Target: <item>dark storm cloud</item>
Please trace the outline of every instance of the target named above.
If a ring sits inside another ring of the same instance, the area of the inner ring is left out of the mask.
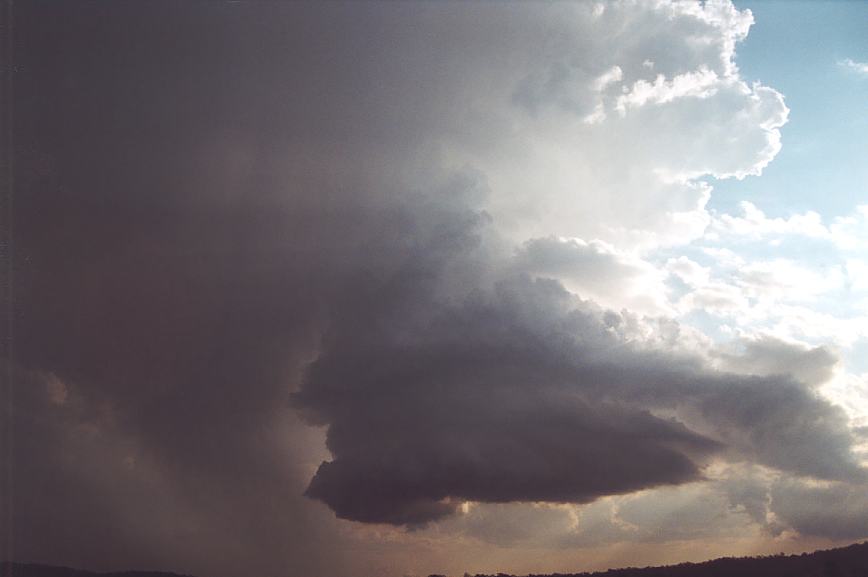
[[[472,8],[459,16],[432,5],[184,3],[32,3],[16,5],[18,70],[16,81],[16,354],[15,535],[19,558],[103,568],[156,565],[217,575],[250,573],[345,574],[334,539],[319,508],[299,498],[304,489],[346,519],[421,524],[452,513],[460,500],[589,502],[598,496],[699,479],[707,458],[724,454],[822,478],[849,479],[861,475],[850,451],[851,439],[839,412],[791,377],[749,377],[713,372],[702,359],[673,349],[679,338],[652,346],[637,341],[632,332],[642,319],[608,312],[572,296],[555,280],[507,274],[509,254],[485,210],[487,177],[472,166],[446,170],[437,138],[447,133],[473,143],[495,141],[509,129],[481,113],[489,85],[481,70],[511,70],[524,37],[521,14]],[[322,464],[288,407],[294,389],[293,405],[311,422],[326,426],[331,460]],[[458,102],[479,114],[480,128],[467,135],[467,112]],[[669,335],[675,323],[660,322],[655,331]]]
[[[853,441],[842,412],[790,377],[747,377],[705,369],[699,357],[630,342],[627,318],[573,298],[555,281],[521,276],[500,281],[489,295],[480,291],[458,306],[434,302],[412,286],[417,274],[394,278],[374,306],[354,308],[346,321],[337,315],[296,399],[299,406],[313,412],[315,420],[329,424],[328,447],[335,459],[321,466],[307,493],[328,503],[341,518],[412,525],[451,513],[462,500],[493,502],[522,501],[586,502],[605,495],[700,478],[699,465],[712,453],[729,450],[736,459],[747,459],[798,474],[834,479],[858,480],[864,475],[850,449]],[[653,411],[673,411],[704,434],[689,430],[681,422],[653,416]],[[414,308],[387,309],[391,302],[414,303]],[[402,297],[394,282],[414,296]]]
[[[422,291],[413,290],[411,299],[384,291],[383,303],[411,300],[414,310],[376,311],[373,316],[355,314],[345,323],[338,317],[318,360],[313,364],[296,402],[330,425],[327,444],[336,460],[322,465],[307,492],[331,505],[339,516],[358,520],[400,523],[425,522],[455,510],[456,500],[586,502],[598,496],[698,478],[698,470],[688,455],[711,453],[716,444],[691,432],[678,423],[656,418],[640,409],[579,396],[573,389],[582,359],[575,339],[584,332],[590,341],[605,340],[605,326],[597,323],[593,313],[569,310],[569,295],[555,282],[522,277],[498,283],[491,301],[478,294],[456,308],[424,300]]]

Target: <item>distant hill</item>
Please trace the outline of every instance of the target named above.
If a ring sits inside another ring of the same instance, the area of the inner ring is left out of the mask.
[[[63,567],[45,565],[2,562],[0,566],[0,577],[192,577],[187,575],[168,572],[154,571],[135,571],[105,572],[103,573]]]
[[[613,569],[604,572],[545,575],[531,575],[527,577],[738,577],[868,577],[868,542],[841,548],[786,556],[782,554],[771,556],[739,558],[723,558],[701,563],[685,563],[673,566],[659,567]],[[483,575],[479,574],[474,577],[512,577],[499,572],[496,576]]]
[[[868,577],[868,542],[841,548],[787,556],[782,554],[771,556],[739,558],[723,558],[701,563],[685,563],[674,566],[614,569],[602,572],[546,575],[530,575],[526,577],[829,577]],[[151,571],[129,571],[100,573],[63,567],[5,562],[0,564],[0,577],[191,577],[175,573]],[[473,577],[513,577],[499,572],[495,575],[478,574]]]

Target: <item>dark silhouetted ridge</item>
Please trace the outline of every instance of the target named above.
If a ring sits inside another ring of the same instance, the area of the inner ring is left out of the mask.
[[[141,571],[137,570],[110,572],[98,572],[47,565],[3,562],[0,565],[0,577],[193,577],[188,575],[169,572],[155,571]]]
[[[675,566],[614,569],[602,572],[546,575],[529,575],[528,577],[728,577],[868,577],[868,542],[846,547],[787,556],[782,554],[769,556],[738,558],[723,558],[700,563],[683,563]],[[483,575],[479,574],[474,577],[512,577],[502,573],[495,576]]]

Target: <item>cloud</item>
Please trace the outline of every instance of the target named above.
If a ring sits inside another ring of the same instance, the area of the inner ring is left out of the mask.
[[[599,315],[570,308],[571,296],[555,282],[520,278],[499,283],[490,300],[478,297],[454,309],[427,304],[420,319],[404,318],[350,319],[358,334],[345,324],[334,328],[340,338],[328,345],[312,367],[295,402],[329,425],[328,447],[335,459],[321,466],[307,493],[330,504],[339,516],[358,520],[413,524],[432,520],[454,511],[457,504],[465,500],[495,502],[524,501],[587,502],[601,495],[698,478],[699,471],[690,456],[712,453],[717,444],[685,429],[680,423],[656,418],[642,408],[597,401],[581,390],[581,371],[575,361],[584,356],[593,375],[593,356],[605,355],[606,327]],[[418,294],[407,299],[419,303]]]
[[[735,285],[718,281],[713,281],[690,291],[679,300],[679,307],[684,311],[701,310],[722,316],[729,316],[743,314],[750,309],[750,302],[744,292]]]
[[[694,287],[702,286],[707,284],[709,280],[710,268],[702,266],[685,256],[668,259],[665,267],[668,272],[674,275],[689,286]]]
[[[835,245],[839,247],[843,250],[858,251],[864,251],[868,246],[868,236],[865,232],[865,225],[868,218],[868,205],[861,205],[856,207],[853,214],[836,218],[829,226]]]
[[[307,492],[330,505],[340,517],[363,521],[414,525],[454,514],[462,502],[546,501],[583,503],[601,496],[700,479],[700,465],[726,449],[734,459],[746,459],[797,474],[831,479],[858,480],[865,475],[851,451],[853,441],[843,413],[788,376],[746,377],[705,368],[703,359],[681,351],[676,330],[669,342],[642,341],[637,319],[603,310],[574,298],[555,281],[520,277],[499,281],[491,294],[481,292],[459,305],[437,305],[412,288],[413,275],[395,278],[371,294],[391,296],[386,302],[417,303],[414,317],[403,306],[392,312],[371,306],[360,309],[377,311],[376,317],[354,315],[336,325],[295,399],[315,422],[329,424],[328,447],[334,458],[321,465]],[[406,295],[392,292],[397,286],[412,291]],[[671,412],[669,418],[654,416],[655,411]]]
[[[682,249],[692,256],[669,257],[667,267],[673,276],[669,281],[675,306],[683,314],[708,314],[719,324],[726,323],[726,330],[740,334],[773,334],[784,340],[809,342],[815,345],[826,343],[846,349],[862,338],[867,296],[863,265],[865,244],[862,208],[857,206],[849,215],[827,218],[810,211],[772,219],[751,203],[742,203],[742,215],[715,214],[703,238],[693,247]]]
[[[843,272],[837,267],[828,267],[823,271],[817,271],[788,259],[775,259],[767,261],[758,260],[745,265],[737,272],[735,281],[747,296],[760,300],[775,299],[785,299],[791,302],[803,302],[813,300],[818,294],[829,293],[843,286]]]
[[[586,553],[597,547],[614,544],[657,544],[684,542],[695,548],[701,542],[711,540],[731,540],[748,537],[759,539],[764,531],[780,533],[785,526],[774,521],[774,514],[769,511],[771,478],[763,476],[757,472],[737,466],[718,473],[714,479],[672,487],[660,487],[622,496],[606,497],[584,505],[557,505],[533,503],[490,504],[474,503],[464,507],[458,515],[422,533],[446,530],[501,547],[520,548],[547,548],[554,554],[559,550],[580,550]]]
[[[868,74],[868,63],[866,63],[855,61],[849,58],[844,59],[840,61],[839,60],[838,65],[855,72],[861,74]]]
[[[664,274],[645,259],[650,250],[698,239],[708,225],[711,188],[701,177],[736,178],[759,173],[775,155],[788,108],[774,89],[742,80],[732,57],[753,19],[727,2],[657,3],[587,4],[191,4],[170,13],[164,5],[21,6],[20,62],[29,73],[16,83],[21,146],[16,153],[16,380],[24,394],[16,396],[16,535],[21,558],[107,569],[140,564],[220,576],[253,571],[322,575],[347,574],[372,558],[369,574],[380,574],[380,550],[333,516],[405,526],[454,522],[467,500],[511,508],[514,502],[588,503],[601,497],[701,481],[713,460],[757,462],[799,476],[858,483],[862,476],[845,416],[809,386],[827,370],[828,355],[815,353],[792,375],[779,375],[763,350],[742,354],[753,375],[718,366],[695,343],[697,336],[668,317]],[[699,287],[704,270],[678,260],[670,270]],[[854,235],[858,222],[840,222],[841,234]],[[629,518],[656,519],[637,508]]]
[[[759,173],[779,148],[779,128],[786,120],[787,110],[780,94],[766,87],[744,83],[731,60],[736,41],[744,36],[752,20],[748,12],[739,12],[727,3],[713,3],[698,9],[690,4],[656,4],[613,4],[598,15],[591,5],[555,5],[533,10],[515,8],[534,30],[547,30],[542,36],[508,34],[509,44],[496,46],[502,55],[487,62],[488,87],[501,89],[500,93],[488,91],[485,105],[473,108],[474,117],[498,132],[479,142],[465,137],[467,129],[456,129],[445,144],[449,156],[459,155],[487,174],[495,194],[488,209],[506,236],[516,241],[553,236],[605,241],[621,249],[676,243],[701,236],[709,218],[705,208],[711,188],[697,179],[707,175],[723,178]],[[643,97],[622,114],[617,112],[619,98],[655,84],[672,88],[664,95]],[[455,88],[465,106],[480,97],[465,92],[477,83],[469,81]],[[690,78],[702,78],[704,98],[698,98],[686,87]],[[500,20],[489,16],[486,28],[499,25]],[[645,64],[649,59],[655,62],[652,71]],[[619,151],[614,163],[610,151]],[[719,147],[723,140],[732,146]]]
[[[601,241],[586,242],[580,239],[561,239],[550,237],[529,240],[520,247],[515,258],[515,268],[533,275],[558,279],[572,292],[610,308],[617,310],[623,308],[643,314],[671,314],[675,312],[668,302],[665,274],[656,267],[634,255],[622,252]]]
[[[708,234],[713,238],[723,235],[732,237],[756,240],[766,238],[770,236],[793,235],[800,235],[817,238],[827,238],[831,235],[828,227],[822,223],[822,218],[818,213],[811,211],[801,214],[793,215],[787,218],[769,218],[751,202],[743,201],[739,204],[742,211],[742,216],[734,216],[727,214],[720,215],[713,220]]]
[[[837,404],[841,406],[846,410],[854,425],[854,431],[861,430],[861,441],[866,441],[865,434],[868,429],[868,402],[868,374],[855,374],[842,371],[824,387],[824,392]]]
[[[771,493],[771,506],[777,516],[804,535],[818,536],[836,540],[864,538],[868,533],[868,500],[865,495],[865,487],[842,484],[816,484],[802,481],[784,480],[773,485]]]
[[[642,79],[636,81],[628,91],[618,97],[615,107],[622,115],[626,115],[628,109],[654,104],[665,104],[675,100],[688,97],[697,98],[707,98],[716,94],[718,75],[712,71],[701,67],[697,72],[688,72],[674,77],[669,81],[662,75],[658,75],[652,83]]]
[[[714,471],[710,480],[673,487],[660,487],[622,496],[608,497],[581,506],[532,504],[487,505],[473,504],[463,509],[460,515],[437,526],[439,530],[448,530],[501,547],[520,548],[548,547],[551,555],[560,550],[580,550],[585,554],[606,544],[653,544],[662,548],[666,543],[681,542],[695,548],[714,540],[732,543],[744,538],[755,546],[765,540],[774,548],[788,547],[807,540],[828,539],[837,542],[861,538],[868,534],[868,528],[863,521],[866,503],[860,497],[864,490],[862,486],[794,479],[762,467],[739,465],[730,465]]]
[[[840,362],[840,357],[826,346],[810,347],[801,343],[784,341],[771,335],[759,335],[740,339],[726,347],[722,347],[715,354],[719,366],[725,370],[747,374],[766,375],[775,375],[788,374],[807,384],[820,385],[830,380],[835,375],[835,369]]]
[[[836,217],[825,223],[821,215],[813,211],[783,217],[769,218],[764,212],[748,201],[740,202],[742,213],[741,217],[727,214],[715,215],[712,219],[704,237],[710,241],[723,241],[739,243],[771,239],[776,243],[780,243],[782,239],[801,237],[819,242],[826,241],[834,248],[845,253],[864,251],[868,244],[864,231],[864,224],[868,211],[868,206],[857,205],[851,214]]]

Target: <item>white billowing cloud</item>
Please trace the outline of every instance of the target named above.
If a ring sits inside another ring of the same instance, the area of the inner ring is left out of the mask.
[[[617,98],[615,108],[621,115],[626,115],[628,108],[636,108],[650,104],[665,104],[677,99],[688,97],[699,98],[707,98],[715,94],[719,78],[716,73],[705,68],[701,68],[697,71],[688,72],[674,77],[669,81],[661,74],[652,83],[642,79],[636,81],[631,88]]]
[[[841,371],[823,388],[823,392],[827,397],[846,411],[855,427],[868,427],[868,373],[854,374]],[[867,436],[864,441],[868,441]]]
[[[589,124],[598,123],[604,121],[607,117],[603,100],[603,93],[608,86],[619,81],[623,78],[623,73],[620,67],[616,65],[602,74],[593,81],[592,85],[598,96],[593,111],[584,117],[584,122]]]
[[[850,258],[845,261],[844,266],[846,273],[846,281],[851,290],[855,292],[864,292],[868,293],[868,264],[865,260],[853,258]]]
[[[483,87],[468,74],[459,73],[462,83],[454,88],[454,101],[469,109],[461,124],[446,134],[441,147],[446,163],[471,164],[487,175],[493,194],[488,208],[501,230],[517,241],[553,235],[605,241],[621,249],[648,248],[685,242],[700,236],[710,221],[705,207],[712,189],[699,177],[736,178],[759,173],[780,149],[780,128],[786,121],[788,111],[781,95],[769,87],[743,81],[733,60],[735,43],[745,36],[753,20],[749,12],[736,10],[730,2],[686,3],[625,3],[608,4],[601,10],[589,4],[510,7],[531,23],[518,35],[499,30],[497,37],[509,40],[508,45],[491,47],[503,54],[486,64],[488,73]],[[475,132],[467,123],[480,123],[490,136],[484,139],[467,138]],[[487,28],[497,27],[501,19],[488,17]]]
[[[831,237],[831,232],[827,226],[823,224],[822,218],[818,213],[811,211],[794,215],[788,218],[770,218],[752,203],[748,201],[741,201],[740,206],[743,215],[737,216],[726,214],[714,217],[705,238],[736,237],[749,240],[758,240],[771,236],[794,235],[801,235],[816,238],[827,238]]]
[[[680,279],[689,286],[694,287],[704,286],[708,284],[710,276],[710,268],[703,266],[684,256],[668,259],[666,263],[666,270]]]
[[[730,316],[743,315],[750,310],[751,303],[746,295],[735,285],[723,282],[713,281],[698,287],[682,297],[677,305],[683,314],[696,310],[700,310],[721,316]]]
[[[783,306],[788,305],[792,307],[815,303],[822,298],[844,288],[849,279],[848,272],[843,265],[818,268],[791,259],[749,260],[725,249],[704,251],[718,259],[712,266],[704,267],[685,257],[668,260],[667,268],[677,277],[687,284],[689,291],[681,297],[676,306],[683,314],[695,310],[701,310],[725,317],[731,317],[743,326],[779,317]]]
[[[868,63],[864,62],[855,61],[851,58],[847,58],[838,62],[839,65],[857,73],[865,75],[868,75]]]
[[[640,313],[652,315],[674,314],[674,310],[668,301],[665,281],[666,273],[635,255],[623,252],[602,241],[586,242],[580,239],[548,237],[526,241],[516,254],[515,265],[519,270],[535,275],[559,279],[568,289],[583,298],[592,300],[603,306],[617,310],[624,308]]]
[[[761,300],[748,296],[746,290],[732,282],[713,281],[682,296],[676,305],[683,315],[698,310],[717,316],[739,335],[754,336],[761,334],[772,335],[779,339],[787,341],[797,340],[818,343],[824,342],[841,347],[849,347],[862,338],[868,336],[868,316],[863,312],[859,314],[833,314],[819,310],[817,301],[812,304],[796,304],[792,301],[765,297]],[[767,291],[773,294],[782,291],[780,285],[759,288]],[[756,286],[749,289],[756,290]]]
[[[858,340],[868,335],[868,316],[838,316],[820,312],[813,308],[803,306],[781,305],[775,308],[770,316],[772,323],[770,331],[784,338],[793,337],[817,340],[823,340],[845,347],[850,346]]]
[[[735,283],[748,297],[764,301],[772,300],[777,303],[783,300],[790,302],[800,302],[809,301],[817,295],[830,292],[843,286],[844,276],[843,271],[838,267],[830,267],[826,270],[820,270],[786,259],[773,259],[773,260],[750,262],[734,274]]]
[[[710,221],[705,206],[711,193],[709,185],[696,179],[706,174],[722,178],[758,174],[780,148],[778,128],[785,120],[787,112],[779,93],[760,87],[749,88],[738,80],[721,80],[714,94],[703,98],[671,96],[630,109],[623,117],[617,115],[572,129],[570,119],[560,110],[550,111],[551,119],[537,120],[545,138],[531,141],[526,162],[492,171],[492,188],[507,191],[508,207],[494,206],[494,217],[515,219],[515,212],[522,211],[517,230],[527,236],[555,235],[605,240],[622,248],[677,244],[699,237]],[[618,161],[612,162],[611,151],[618,151]],[[719,142],[729,142],[733,146],[721,147]]]
[[[741,215],[720,214],[712,217],[704,239],[710,241],[732,241],[739,242],[798,237],[831,243],[836,249],[847,252],[868,251],[868,205],[858,205],[851,214],[836,217],[827,223],[820,214],[814,211],[808,211],[786,217],[769,217],[751,202],[744,201],[740,203]]]
[[[834,244],[841,249],[847,251],[868,251],[868,205],[861,205],[856,208],[853,214],[836,218],[829,226]]]
[[[683,313],[702,309],[736,326],[741,334],[773,334],[785,340],[806,340],[819,345],[823,341],[847,348],[868,333],[868,267],[865,263],[868,253],[868,207],[858,206],[851,214],[827,219],[812,211],[771,218],[751,202],[742,202],[740,215],[716,214],[699,244],[703,257],[704,274],[688,283],[682,276],[689,275],[686,262],[671,271],[687,285],[687,291],[679,297],[677,308]],[[675,261],[670,259],[669,268],[675,267]]]

